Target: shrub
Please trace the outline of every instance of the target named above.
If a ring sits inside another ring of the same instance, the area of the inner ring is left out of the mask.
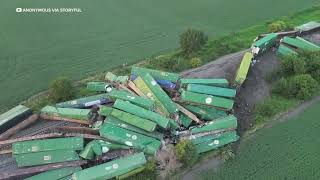
[[[200,50],[203,45],[208,41],[208,37],[205,34],[205,33],[199,30],[191,29],[189,29],[180,35],[180,46],[185,55],[190,55],[190,54],[199,50]]]
[[[316,93],[319,88],[319,83],[314,79],[313,79],[311,75],[307,74],[302,74],[304,75],[296,75],[292,77],[287,78],[282,78],[276,83],[276,87],[274,88],[274,92],[288,98],[294,98],[298,99],[303,100],[307,99],[311,97]]]
[[[148,65],[145,67],[149,68],[160,69],[166,71],[170,71],[175,72],[179,71],[185,67],[180,64],[183,64],[184,59],[182,57],[178,57],[169,55],[164,55],[166,56],[159,56],[154,58],[150,60]]]
[[[178,158],[185,166],[190,167],[196,162],[198,158],[198,154],[195,146],[191,141],[187,140],[181,140],[175,147],[176,153]]]
[[[288,83],[288,80],[286,78],[282,77],[279,81],[278,80],[274,87],[273,92],[283,96],[285,97],[289,97],[290,95],[290,91]]]
[[[130,180],[128,179],[133,180],[152,180],[157,179],[157,175],[156,166],[157,166],[156,161],[155,159],[149,159],[145,165],[145,168],[143,172],[139,173],[129,177],[129,178],[126,179]]]
[[[49,89],[49,99],[54,102],[65,101],[70,99],[74,97],[74,88],[72,84],[71,80],[65,77],[61,77],[51,82]]]
[[[288,88],[290,96],[294,98],[295,97],[299,99],[303,100],[307,99],[311,97],[316,93],[319,88],[319,86],[318,82],[314,79],[313,79],[311,75],[307,74],[303,74],[305,75],[297,75],[291,78],[290,79],[288,83],[289,88]]]
[[[306,64],[306,69],[307,73],[309,73],[313,78],[319,82],[320,82],[320,53],[312,53],[304,57],[307,59],[305,60]]]
[[[306,67],[305,62],[302,58],[295,56],[286,56],[288,57],[284,57],[281,61],[281,67],[282,73],[286,76],[290,76],[294,75],[303,74],[306,72]]]
[[[285,111],[294,106],[298,103],[298,101],[294,99],[289,99],[279,96],[272,95],[271,97],[256,105],[254,110],[255,122],[259,124],[259,123],[263,123],[268,120],[269,120],[273,117],[280,112],[281,112]]]
[[[277,112],[277,108],[276,110],[274,102],[272,99],[268,99],[263,102],[259,104],[255,107],[255,111],[261,116],[266,117],[270,117],[274,116]]]
[[[148,161],[145,166],[145,171],[154,172],[156,171],[156,165],[157,167],[156,163],[157,163],[155,159],[152,159],[148,160]]]
[[[269,24],[268,27],[269,32],[278,32],[288,29],[288,25],[283,21],[278,20],[280,21],[276,21],[274,22]]]
[[[202,64],[202,62],[200,58],[193,58],[190,60],[190,64],[192,68],[196,68],[201,66]]]
[[[221,153],[222,159],[224,162],[234,158],[235,156],[234,152],[233,151],[231,146],[229,145],[223,148]]]

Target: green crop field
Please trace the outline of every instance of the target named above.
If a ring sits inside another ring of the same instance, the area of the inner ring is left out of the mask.
[[[320,126],[319,115],[320,103],[318,103],[309,108],[297,116],[285,122],[277,124],[270,128],[263,129],[255,134],[254,136],[241,144],[239,152],[234,159],[225,163],[217,173],[208,172],[205,179],[224,179],[228,180],[249,179],[255,180],[286,179],[306,179],[310,180],[313,179],[317,180],[320,179],[320,173],[319,169],[320,163],[320,152],[319,154],[320,145],[319,130]]]
[[[1,91],[0,98],[0,111],[17,103],[35,93],[47,88],[49,82],[58,76],[67,76],[73,79],[79,79],[94,73],[104,71],[127,62],[131,63],[152,55],[167,52],[178,47],[178,35],[190,26],[204,30],[211,38],[249,26],[272,18],[290,14],[297,11],[307,8],[319,3],[319,0],[207,0],[109,0],[105,1],[101,0],[0,0],[0,87]],[[81,8],[83,13],[17,13],[15,8]]]

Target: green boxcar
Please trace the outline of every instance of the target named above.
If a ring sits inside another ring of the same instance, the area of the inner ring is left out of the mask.
[[[179,116],[179,120],[180,120],[182,125],[187,128],[190,126],[193,120],[189,118],[189,117],[182,113],[180,113]]]
[[[112,91],[112,86],[110,84],[103,82],[88,82],[87,84],[87,88],[89,91],[98,92],[108,92]]]
[[[139,75],[134,81],[135,84],[138,89],[147,97],[151,99],[155,102],[155,108],[162,112],[165,116],[169,116],[171,114],[168,111],[160,101],[153,93],[149,87],[147,85],[142,79]]]
[[[181,95],[181,97],[180,97],[182,101],[191,103],[207,105],[208,106],[212,106],[228,110],[232,109],[234,102],[235,101],[225,98],[208,95],[196,93],[191,92],[182,90]]]
[[[32,110],[27,107],[22,105],[19,105],[15,107],[4,113],[0,115],[0,134],[4,132],[8,129],[14,126],[23,120],[27,117],[32,114]]]
[[[110,82],[115,82],[117,80],[117,76],[114,74],[110,72],[107,72],[106,77],[105,75],[105,80],[106,80]]]
[[[155,105],[154,101],[153,100],[138,96],[134,95],[131,94],[126,91],[122,90],[118,90],[114,89],[109,93],[107,93],[107,95],[110,99],[114,101],[118,99],[125,100],[123,101],[128,101],[139,106],[143,107],[147,109],[153,110]]]
[[[13,144],[12,149],[12,153],[15,154],[20,154],[38,152],[56,150],[82,150],[84,145],[84,139],[81,137],[70,137],[68,138],[58,138],[52,139],[38,140],[34,140],[19,142]]]
[[[94,139],[92,142],[91,140],[79,154],[79,156],[83,158],[84,159],[91,160],[95,158],[95,152],[93,150],[93,146],[97,146],[97,143]]]
[[[145,83],[149,88],[152,92],[163,105],[170,114],[173,114],[178,112],[178,109],[176,105],[166,93],[160,86],[156,81],[151,75],[147,73],[143,76],[142,77],[142,78]]]
[[[61,180],[59,179],[67,177],[78,171],[82,170],[82,168],[80,167],[67,167],[65,168],[64,168],[52,170],[47,171],[33,176],[25,179],[23,180]]]
[[[141,117],[125,112],[115,109],[114,108],[111,114],[114,117],[127,123],[142,129],[146,131],[150,132],[154,131],[156,127],[156,123],[153,122],[149,120],[141,118]]]
[[[138,168],[143,166],[146,162],[146,159],[143,153],[138,153],[131,155],[127,156],[102,164],[79,171],[73,174],[72,177],[73,180],[102,180],[114,178],[121,175],[125,174]]]
[[[110,123],[119,127],[130,130],[130,131],[137,132],[137,133],[145,135],[156,139],[161,140],[163,139],[163,134],[157,131],[149,132],[146,131],[131,125],[115,118],[109,116],[105,121],[105,123]]]
[[[197,145],[202,143],[207,142],[211,140],[219,138],[222,134],[225,134],[223,133],[219,133],[215,134],[211,134],[203,136],[198,137],[193,135],[191,135],[187,138],[195,145]]]
[[[235,116],[231,115],[228,116],[223,118],[222,118],[215,120],[217,121],[212,121],[200,127],[196,127],[191,129],[191,133],[193,134],[207,132],[221,130],[232,129],[236,129],[237,127],[237,119]]]
[[[121,128],[117,126],[107,123],[105,123],[100,129],[100,136],[101,136],[108,139],[108,140],[136,148],[136,149],[144,151],[144,152],[149,154],[154,155],[160,147],[161,143],[161,142],[153,138],[134,132],[127,129]]]
[[[70,175],[63,178],[58,179],[60,180],[71,180],[72,179],[72,175]]]
[[[234,89],[225,88],[209,86],[204,85],[192,84],[188,84],[187,87],[187,91],[199,93],[211,95],[224,97],[233,98],[234,98],[236,94],[236,90]]]
[[[90,96],[82,98],[76,99],[69,101],[58,103],[54,106],[61,108],[80,108],[89,107],[93,105],[97,105],[105,103],[108,101],[108,97],[107,94],[100,94],[98,95]]]
[[[271,33],[257,41],[253,43],[252,48],[253,53],[255,54],[259,54],[263,53],[267,51],[273,46],[277,43],[276,42],[278,35],[275,33]]]
[[[129,77],[127,76],[117,76],[110,72],[108,72],[105,77],[105,81],[106,80],[110,82],[114,82],[117,83],[124,84],[128,81]]]
[[[135,105],[128,102],[123,101],[118,99],[114,104],[115,109],[116,108],[127,112],[138,116],[142,118],[148,119],[156,123],[161,127],[164,128],[168,128],[170,119],[164,117],[159,114],[145,109],[141,107]]]
[[[277,51],[278,55],[285,56],[299,55],[298,54],[298,53],[290,48],[282,44],[281,43]]]
[[[316,51],[320,50],[320,47],[310,42],[305,40],[302,38],[298,37],[294,38],[288,37],[284,37],[281,41],[281,42],[296,48],[301,50],[310,51]]]
[[[235,84],[239,86],[241,86],[246,79],[248,74],[252,59],[253,59],[253,54],[249,52],[246,52],[244,55],[244,56],[238,69],[237,72],[235,79]]]
[[[171,119],[169,121],[169,128],[173,131],[177,129],[178,127],[179,129],[179,125],[175,120]]]
[[[54,151],[48,151],[32,153],[22,154],[14,155],[15,158],[17,163],[18,167],[31,166],[38,165],[42,165],[46,164],[63,162],[70,161],[79,160],[79,156],[78,155],[74,150],[58,150]]]
[[[85,147],[79,154],[79,156],[85,159],[91,160],[95,158],[95,156],[99,156],[103,154],[101,153],[106,153],[110,151],[108,150],[125,149],[129,149],[129,147],[125,145],[113,143],[102,140],[93,140],[89,142]]]
[[[143,76],[148,73],[154,78],[158,80],[166,80],[171,82],[176,83],[180,77],[179,74],[166,72],[150,69],[143,68],[139,67],[133,66],[131,70],[131,74],[138,76]]]
[[[154,131],[156,127],[156,123],[153,122],[147,119],[145,119],[135,115],[122,111],[108,107],[102,106],[100,108],[100,115],[104,115],[106,116],[110,115],[122,121],[137,127],[149,132],[150,132]],[[106,114],[102,113],[104,112],[109,112]],[[105,109],[111,109],[109,110],[103,110]]]
[[[58,116],[68,118],[70,118],[82,120],[89,120],[90,112],[90,110],[88,109],[83,109],[65,108],[59,108],[51,106],[47,106],[41,109],[41,114],[43,114],[51,116]]]
[[[184,79],[180,79],[180,86],[182,87],[184,87],[188,84],[198,84],[210,86],[224,87],[228,87],[229,85],[229,84],[228,80],[224,79],[194,79],[182,78]]]
[[[319,23],[315,21],[311,21],[311,22],[306,23],[302,25],[295,27],[295,31],[296,30],[304,32],[302,31],[308,31],[320,28],[320,23]]]
[[[223,117],[227,116],[227,113],[225,111],[210,107],[203,106],[199,106],[185,105],[184,107],[188,110],[200,117],[200,119],[204,120],[208,120],[209,121],[217,119]]]
[[[237,141],[239,138],[235,131],[230,131],[232,132],[227,132],[218,137],[214,139],[212,139],[206,142],[201,143],[196,145],[196,148],[198,153],[202,153],[216,149],[230,143]]]

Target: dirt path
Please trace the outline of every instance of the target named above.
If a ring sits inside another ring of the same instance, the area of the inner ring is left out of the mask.
[[[212,77],[217,78],[227,78],[228,80],[233,79],[234,76],[240,63],[244,53],[249,50],[245,50],[243,51],[223,56],[213,61],[198,68],[187,70],[181,73],[184,77],[204,78],[208,78]]]

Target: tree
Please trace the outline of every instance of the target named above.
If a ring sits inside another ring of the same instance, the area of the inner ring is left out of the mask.
[[[307,73],[308,73],[316,80],[320,83],[320,53],[318,52],[310,52],[306,54],[303,54],[306,64],[306,69]]]
[[[289,86],[288,90],[290,90],[290,93],[291,97],[296,98],[303,100],[307,99],[311,97],[318,91],[319,87],[319,86],[318,82],[314,79],[313,79],[311,75],[307,74],[302,74],[304,75],[297,75],[291,78],[290,79],[288,84]]]
[[[282,73],[286,76],[290,76],[300,74],[304,74],[306,71],[305,63],[304,59],[296,56],[286,56],[288,57],[284,57],[281,61],[281,65]]]
[[[278,32],[288,29],[288,25],[283,21],[279,21],[281,20],[277,21],[276,21],[268,25],[268,28],[269,32]]]
[[[54,102],[65,101],[70,99],[73,98],[74,94],[74,88],[72,84],[71,80],[65,77],[60,77],[50,83],[49,92],[49,98]]]
[[[196,162],[198,158],[198,154],[195,145],[189,140],[181,140],[175,147],[176,153],[178,157],[178,158],[185,166],[190,167]]]
[[[188,30],[181,34],[180,37],[180,46],[185,55],[189,55],[192,53],[197,51],[201,49],[201,48],[208,40],[208,38],[203,31],[192,29],[188,29]]]

